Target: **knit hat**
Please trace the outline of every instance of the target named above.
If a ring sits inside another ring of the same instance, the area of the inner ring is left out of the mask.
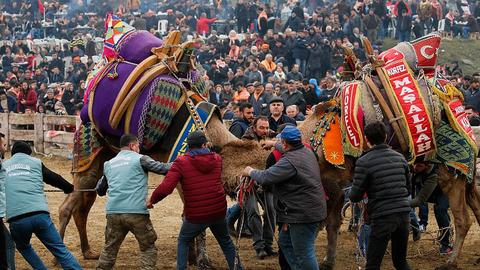
[[[13,157],[16,153],[23,153],[29,155],[32,153],[31,147],[25,142],[23,141],[16,141],[13,145],[11,153]]]
[[[189,147],[196,146],[200,146],[206,143],[207,141],[207,139],[205,135],[202,131],[197,130],[190,133],[187,138],[187,143]]]

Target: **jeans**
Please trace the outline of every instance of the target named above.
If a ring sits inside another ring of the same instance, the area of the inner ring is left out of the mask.
[[[235,259],[237,256],[235,247],[228,233],[227,225],[225,219],[218,220],[210,223],[198,224],[191,223],[184,219],[178,238],[177,253],[177,269],[187,269],[187,262],[189,246],[190,242],[203,231],[209,227],[221,248],[228,263],[229,269],[234,269]],[[238,262],[237,269],[241,270],[242,268],[238,257]]]
[[[379,270],[390,239],[391,241],[392,259],[394,266],[397,270],[411,270],[406,259],[408,242],[409,228],[410,221],[408,213],[400,214],[397,213],[379,218],[371,221],[371,231],[367,251],[367,260],[365,269],[370,270],[374,269]]]
[[[408,42],[410,41],[411,31],[401,31],[400,33],[399,31],[399,36],[400,42],[404,42],[404,41]]]
[[[307,61],[308,60],[304,59],[295,58],[295,64],[299,65],[300,69],[300,72],[303,74],[305,74],[306,69]]]
[[[235,204],[228,208],[227,211],[226,217],[228,225],[229,224],[234,224],[239,218],[241,214],[241,208],[239,204],[237,203],[235,203]]]
[[[432,32],[432,20],[430,17],[429,19],[423,20],[420,21],[420,25],[422,30],[422,34],[424,35],[428,34]]]
[[[410,222],[410,223],[412,226],[412,232],[414,236],[420,232],[419,230],[420,224],[418,220],[417,216],[414,209],[412,209],[409,214]]]
[[[366,256],[367,249],[368,247],[369,239],[371,232],[371,228],[369,224],[362,224],[359,231],[360,232],[357,239],[360,250],[362,254],[360,255],[365,256]]]
[[[428,203],[424,203],[419,206],[418,216],[419,218],[419,225],[422,225],[426,228],[428,224],[428,218],[429,212]]]
[[[11,235],[16,245],[17,249],[33,269],[48,269],[44,264],[31,245],[30,242],[32,235],[34,233],[37,237],[55,257],[64,269],[82,269],[78,262],[66,247],[63,242],[48,213],[41,213],[10,222],[10,229]]]
[[[15,246],[12,239],[10,234],[7,228],[6,228],[2,218],[0,218],[0,269],[4,269],[15,270]]]
[[[252,233],[253,246],[255,250],[261,250],[267,248],[271,249],[273,241],[274,228],[275,224],[275,211],[273,203],[273,194],[270,192],[263,192],[259,194],[260,204],[264,207],[263,223],[259,212],[257,198],[254,193],[248,194],[245,199],[245,210],[247,223]],[[265,200],[267,204],[265,207]]]
[[[285,230],[281,229],[279,236],[279,244],[285,257],[290,265],[291,269],[298,270],[318,270],[319,268],[315,250],[315,242],[320,226],[319,221],[314,223],[306,223],[288,224],[288,228]]]
[[[450,244],[450,228],[449,230],[450,222],[450,217],[448,213],[449,203],[448,198],[445,194],[441,193],[443,194],[437,196],[436,199],[434,207],[434,212],[437,223],[443,237],[440,242],[443,248],[444,247],[448,247]]]

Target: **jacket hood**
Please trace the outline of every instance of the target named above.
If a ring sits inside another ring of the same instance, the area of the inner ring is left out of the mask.
[[[309,84],[311,84],[315,86],[317,88],[318,88],[318,84],[316,79],[313,78],[309,80]]]
[[[313,78],[309,80],[309,84],[312,84],[314,86],[314,90],[317,95],[317,96],[321,96],[320,95],[322,91],[319,87],[316,79]]]
[[[208,149],[204,149],[207,151],[190,151],[189,154],[191,158],[191,163],[196,169],[204,174],[210,173],[213,169],[214,167],[214,163],[218,162],[219,156],[214,153],[209,151]]]

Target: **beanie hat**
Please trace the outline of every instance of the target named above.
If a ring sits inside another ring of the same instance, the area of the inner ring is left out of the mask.
[[[23,141],[17,141],[13,144],[12,151],[12,156],[16,154],[17,153],[21,153],[29,155],[33,152],[32,151],[30,145]]]

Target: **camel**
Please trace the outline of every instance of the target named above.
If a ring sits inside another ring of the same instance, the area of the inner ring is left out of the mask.
[[[226,193],[234,191],[239,182],[240,168],[247,166],[263,168],[269,151],[263,150],[259,143],[239,140],[227,130],[219,117],[215,114],[206,126],[206,132],[209,139],[215,148],[221,149],[220,154],[224,161],[224,165],[222,178],[225,184]],[[337,236],[341,223],[341,217],[340,213],[344,200],[342,188],[348,183],[353,166],[353,160],[349,159],[345,170],[338,170],[320,158],[319,165],[322,171],[322,181],[328,193],[328,213],[326,230],[328,235],[328,249],[324,264],[333,267],[335,261]],[[85,259],[97,259],[99,254],[93,251],[89,243],[87,235],[87,221],[89,212],[96,198],[96,192],[76,192],[69,194],[59,209],[60,226],[59,231],[63,239],[66,228],[72,216],[73,217],[79,233],[82,253]],[[97,157],[88,171],[80,173],[73,173],[73,183],[76,190],[93,189],[102,174],[102,164],[107,160],[112,158],[114,154],[104,150]],[[310,117],[301,128],[305,138],[311,137],[312,131],[309,123],[316,121],[315,117]],[[206,254],[203,250],[199,250],[199,262],[204,262]],[[164,159],[167,152],[160,153],[156,158],[160,160]]]
[[[259,143],[240,141],[229,132],[216,114],[206,126],[206,132],[209,139],[215,147],[221,149],[220,154],[224,160],[223,179],[227,193],[233,191],[239,182],[240,169],[246,166],[251,166],[257,168],[262,168],[269,152],[262,149]],[[439,183],[443,191],[448,195],[455,225],[455,239],[454,250],[443,269],[454,269],[466,236],[472,222],[469,217],[467,208],[472,209],[478,222],[480,219],[480,196],[473,183],[468,184],[463,175],[456,175],[454,171],[445,166],[441,166]],[[343,188],[352,180],[355,159],[347,156],[343,168],[334,167],[324,159],[322,151],[318,151],[319,157],[319,165],[322,175],[322,182],[327,192],[329,199],[327,203],[328,211],[326,230],[328,242],[327,252],[322,265],[324,269],[332,269],[335,265],[337,238],[341,223],[341,210],[344,200]],[[97,259],[99,254],[93,251],[88,241],[86,225],[89,212],[96,198],[96,194],[92,192],[75,192],[68,195],[60,208],[60,233],[63,238],[67,226],[72,215],[79,232],[82,252],[85,259]],[[85,172],[74,174],[74,183],[75,189],[90,189],[95,187],[97,180],[102,176],[102,166],[103,162],[114,156],[105,150],[96,159],[89,170]],[[319,109],[315,114],[308,117],[299,127],[306,142],[313,135],[313,128],[320,119],[321,113]],[[198,251],[199,261],[205,261],[206,254],[204,248]],[[165,158],[165,152],[159,154],[156,158],[160,160]]]
[[[103,130],[111,140],[103,140],[104,145],[110,145],[122,134],[131,132],[135,134],[141,128],[153,128],[146,125],[139,127],[141,112],[138,108],[139,101],[147,105],[148,89],[153,89],[161,93],[168,88],[171,93],[188,97],[190,91],[199,92],[200,86],[195,80],[202,82],[194,72],[188,73],[184,71],[194,67],[193,58],[189,53],[192,43],[178,45],[179,33],[172,32],[165,42],[176,46],[162,46],[162,42],[148,36],[148,33],[141,32],[133,38],[124,39],[124,44],[118,47],[118,53],[124,57],[107,62],[98,80],[92,80],[88,104],[82,110],[82,121],[100,125],[99,129]],[[72,216],[79,232],[82,252],[85,259],[97,259],[99,255],[93,251],[88,241],[86,226],[89,212],[96,198],[96,194],[88,189],[93,189],[103,173],[103,163],[113,157],[115,153],[108,147],[104,147],[102,151],[95,157],[87,170],[73,173],[75,192],[69,194],[59,209],[60,227],[59,233],[64,237],[66,228]],[[223,179],[227,193],[238,185],[240,172],[246,165],[263,169],[268,152],[262,149],[259,143],[239,141],[226,129],[218,113],[213,113],[210,119],[205,125],[205,131],[214,148],[221,149],[220,154],[224,158]],[[317,151],[319,155],[319,167],[321,171],[322,181],[329,198],[327,203],[328,211],[326,226],[328,245],[322,268],[329,269],[334,268],[338,233],[341,223],[341,211],[344,199],[343,188],[352,178],[355,158],[347,156],[342,167],[332,166],[323,156],[322,151]],[[456,238],[454,250],[445,267],[455,267],[466,235],[471,224],[467,212],[467,206],[474,211],[476,217],[480,222],[480,198],[473,184],[467,184],[464,176],[456,177],[456,173],[443,166],[441,170],[440,186],[449,197],[454,218],[456,231]],[[175,141],[188,115],[188,105],[185,99],[180,108],[169,108],[175,113],[168,128],[159,141],[151,141],[151,146],[145,153],[160,161],[166,161],[170,152],[171,141]],[[314,126],[321,121],[322,109],[317,109],[315,114],[308,117],[300,127],[304,139],[307,144],[314,133]],[[205,250],[204,238],[200,237],[197,262],[199,267],[207,267],[208,261]],[[180,74],[193,78],[190,84],[185,84],[170,74]],[[135,43],[135,37],[144,41],[150,37],[151,42]],[[98,104],[93,101],[95,96],[101,100]],[[141,83],[133,84],[139,78]],[[145,44],[145,48],[138,47]]]

